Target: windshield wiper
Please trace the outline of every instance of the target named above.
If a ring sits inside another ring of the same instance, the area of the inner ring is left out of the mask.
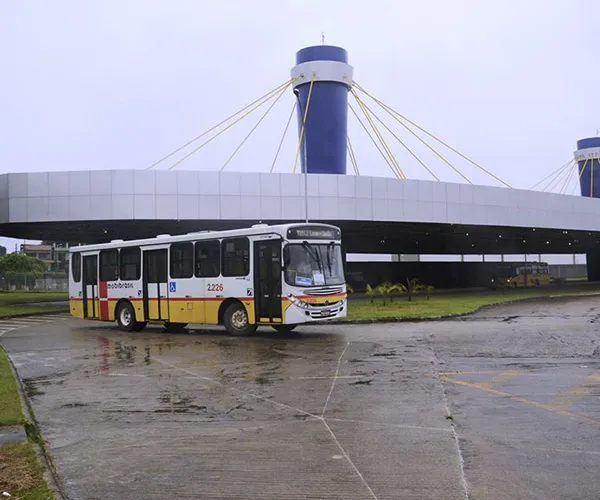
[[[317,263],[321,272],[324,272],[323,268],[319,253],[311,244],[305,241],[303,243],[302,241],[302,246],[306,249],[309,254]]]
[[[329,273],[330,277],[332,274],[332,265],[331,252],[334,248],[334,243],[332,242],[327,245],[327,247],[326,254]]]

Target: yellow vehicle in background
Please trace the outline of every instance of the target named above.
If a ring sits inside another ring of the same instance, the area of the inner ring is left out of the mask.
[[[519,287],[537,287],[550,284],[551,280],[548,263],[542,262],[533,262],[531,263],[523,263],[519,264],[513,268],[513,274],[507,277],[506,281],[508,286],[516,288]]]

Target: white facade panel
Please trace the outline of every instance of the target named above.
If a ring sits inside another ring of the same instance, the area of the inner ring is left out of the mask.
[[[197,195],[179,195],[177,198],[177,207],[178,219],[199,219],[199,201]]]
[[[178,217],[177,197],[175,195],[167,194],[157,194],[155,197],[155,201],[156,217],[160,219],[177,219]]]
[[[71,197],[65,196],[50,196],[49,199],[49,214],[50,220],[61,221],[66,221],[71,219],[70,208],[69,210],[70,202]]]
[[[239,173],[235,172],[224,172],[220,174],[220,194],[228,196],[229,195],[239,196],[242,192],[241,185],[241,177]]]
[[[338,193],[338,175],[327,175],[319,175],[319,190],[318,194],[322,197],[337,197]],[[309,191],[310,195],[312,193]]]
[[[300,176],[293,174],[278,174],[280,181],[281,194],[282,198],[292,197],[297,196],[301,196],[302,191],[300,186],[304,181]]]
[[[105,205],[107,209],[108,215],[106,217],[98,216],[94,213],[93,206],[93,200],[99,198],[94,196],[71,196],[67,199],[69,200],[68,216],[67,220],[88,220],[110,218],[112,214],[111,209],[110,197],[101,197],[109,199]]]
[[[304,220],[305,216],[304,199],[299,196],[291,197],[285,196],[281,198],[281,209],[282,217],[287,220]]]
[[[137,194],[133,196],[134,202],[134,219],[141,219],[151,220],[156,218],[155,195],[151,194]]]
[[[46,221],[50,220],[49,213],[49,201],[48,197],[27,197],[27,219],[29,222],[40,221]]]
[[[110,196],[112,193],[112,184],[111,171],[91,171],[88,173],[89,177],[88,183],[90,187],[89,192],[93,195],[106,195]],[[69,194],[84,194],[80,192],[76,193],[77,189],[69,187]],[[85,181],[82,178],[79,182],[84,185]],[[71,173],[67,172],[69,179],[71,178]],[[74,185],[77,180],[73,180]]]
[[[47,197],[49,194],[49,178],[48,173],[28,173],[28,190],[27,195],[30,197]]]
[[[344,220],[357,220],[356,210],[356,206],[357,200],[352,197],[343,197],[339,199],[339,219]]]
[[[49,172],[48,177],[48,194],[51,196],[65,196],[69,195],[69,172]]]
[[[199,218],[202,220],[219,219],[221,218],[220,207],[220,200],[219,196],[213,195],[203,195],[199,197]]]
[[[161,195],[177,195],[177,178],[174,172],[170,171],[155,171],[155,193]]]
[[[112,170],[111,175],[112,195],[133,195],[134,191],[134,175],[135,171],[127,170]]]
[[[360,176],[355,179],[355,184],[356,196],[357,198],[372,199],[372,179],[374,178],[368,177],[364,177]]]
[[[26,197],[28,196],[28,174],[24,173],[9,173],[8,176],[8,187],[10,196],[15,198]]]
[[[9,197],[9,212],[10,222],[28,222],[28,199],[25,197]]]
[[[111,219],[113,217],[112,206],[112,197],[109,195],[95,195],[89,197],[90,203],[90,218],[93,220]],[[72,197],[70,204],[70,210],[74,209],[77,205],[76,197]]]
[[[336,175],[338,187],[337,187],[338,197],[345,197],[343,198],[351,197],[355,197],[356,193],[355,185],[356,177],[349,175]]]
[[[119,220],[125,220],[134,218],[134,210],[133,195],[127,194],[129,195],[112,195],[112,208],[113,218]]]
[[[258,177],[259,181],[260,192],[259,194],[263,196],[281,196],[281,175],[276,173],[270,174],[264,173],[260,173]],[[257,178],[256,173],[251,177]]]
[[[198,193],[202,195],[220,195],[220,176],[219,172],[199,172],[198,175],[199,186],[198,189]]]
[[[356,210],[357,220],[361,220],[366,221],[373,220],[373,208],[371,199],[361,198],[356,198]]]
[[[134,194],[139,195],[154,195],[156,192],[156,172],[152,170],[134,170],[133,190]]]
[[[198,195],[198,172],[194,171],[179,171],[176,173],[177,177],[177,193],[180,195]]]
[[[253,196],[246,195],[241,197],[241,209],[246,218],[251,219],[262,219],[261,203],[259,195]]]
[[[280,197],[276,196],[263,196],[256,199],[261,208],[261,219],[275,219],[277,220],[281,218],[281,201]],[[243,213],[243,218],[249,218],[248,214]]]
[[[244,218],[241,209],[241,196],[224,195],[220,197],[220,213],[222,219],[239,219]]]
[[[340,215],[339,206],[339,198],[333,196],[328,197],[320,197],[320,218],[329,220],[333,220],[337,219]]]

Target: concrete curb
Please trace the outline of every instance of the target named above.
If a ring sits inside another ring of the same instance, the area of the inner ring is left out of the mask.
[[[21,431],[19,434],[25,438],[21,440],[12,442],[25,443],[30,442],[34,447],[38,460],[44,468],[45,472],[43,476],[46,481],[49,488],[54,494],[57,500],[64,500],[68,498],[64,490],[52,458],[48,451],[44,440],[40,433],[39,426],[34,414],[32,406],[26,395],[24,386],[22,381],[11,358],[0,344],[0,348],[4,351],[7,357],[12,374],[15,379],[23,413],[28,423],[16,426],[10,426],[13,428],[18,427]]]
[[[411,322],[444,321],[443,320],[460,318],[469,316],[485,310],[504,305],[525,302],[532,302],[550,300],[556,300],[568,298],[600,297],[600,292],[584,292],[580,293],[571,293],[514,299],[480,306],[474,310],[463,313],[459,313],[444,315],[420,317],[393,317],[366,319],[346,320],[337,320],[331,321],[327,324],[345,325],[364,324],[400,323]]]

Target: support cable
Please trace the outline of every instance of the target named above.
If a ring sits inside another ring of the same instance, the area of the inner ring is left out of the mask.
[[[561,184],[563,182],[567,179],[571,171],[570,166],[563,169],[563,170],[559,176],[555,179],[547,189],[546,192],[551,192],[557,189]]]
[[[275,100],[271,104],[257,122],[248,133],[241,142],[237,148],[236,148],[223,165],[220,170],[221,172],[226,167],[237,153],[242,147],[247,140],[273,108],[276,105],[287,90],[289,86],[289,83],[288,86],[284,87],[277,96]]]
[[[440,181],[440,180],[435,174],[415,153],[394,133],[379,117],[371,108],[369,108],[367,104],[362,101],[367,110],[371,113],[388,132],[402,145],[429,173],[435,180]]]
[[[403,171],[385,140],[382,133],[381,133],[372,119],[369,113],[364,104],[360,98],[352,88],[350,90],[360,107],[372,128],[389,157],[393,164],[400,174],[400,178],[405,179],[407,178]]]
[[[349,136],[347,136],[347,148],[350,159],[354,169],[357,176],[360,176],[360,172],[358,166],[354,152]]]
[[[199,146],[170,166],[167,170],[170,170],[177,166],[208,144],[225,132],[254,111],[274,97],[275,94],[271,94],[267,99],[260,102],[248,111],[231,123],[226,127],[210,138],[205,141]],[[290,81],[286,84],[289,85]]]
[[[554,188],[557,184],[560,184],[560,181],[565,178],[565,173],[568,173],[569,169],[569,167],[562,167],[564,168],[548,181],[542,190],[544,192],[548,192]]]
[[[594,177],[594,168],[593,170],[594,164],[594,159],[592,159],[590,167],[590,197],[593,197],[593,191],[594,183],[593,185]]]
[[[354,81],[354,84],[357,88],[370,97],[391,116],[415,137],[439,158],[445,163],[449,166],[460,176],[470,184],[474,184],[470,180],[443,156],[409,127],[405,123],[398,119],[394,114],[395,113],[404,118],[404,117],[374,97],[369,94],[357,84]],[[418,128],[420,128],[415,123],[414,125]],[[411,123],[410,120],[405,120]]]
[[[297,106],[297,102],[295,101],[288,119],[285,127],[278,147],[272,164],[269,173],[272,173],[274,169],[277,160],[285,138],[290,124]]]
[[[566,194],[567,191],[571,183],[576,176],[577,176],[576,171],[576,165],[574,162],[569,169],[569,174],[565,182],[561,188],[559,192],[559,194]]]
[[[398,173],[385,154],[381,149],[376,141],[366,126],[360,118],[357,113],[353,106],[349,103],[347,104],[354,115],[377,149],[392,171],[393,171],[397,178],[401,178],[399,173]]]
[[[174,155],[197,140],[201,138],[249,108],[255,104],[265,99],[267,100],[284,87],[290,84],[294,80],[289,80],[284,83],[276,87],[257,99],[253,101],[235,113],[199,135],[187,142],[183,145],[157,161],[145,169],[151,169],[155,166]]]
[[[555,170],[539,181],[529,188],[531,190],[535,189],[535,187],[536,187],[545,181],[553,175],[560,171],[574,161],[576,160],[572,159],[563,164]]]
[[[312,93],[315,77],[315,72],[311,77],[310,85],[307,100],[306,108],[304,111],[301,130],[295,161],[293,169],[293,173],[295,173],[297,167],[300,151],[302,145],[305,132],[305,128],[308,111],[311,99]],[[305,169],[307,172],[308,165],[305,165]]]
[[[565,171],[569,169],[570,161],[568,164],[562,167],[560,171],[559,171],[547,182],[542,190],[544,192],[549,191],[550,187],[554,185],[558,179],[561,179],[564,174]]]
[[[577,183],[575,186],[575,190],[578,184],[580,185],[581,179],[586,169],[587,165],[589,159],[587,157],[579,174]]]

